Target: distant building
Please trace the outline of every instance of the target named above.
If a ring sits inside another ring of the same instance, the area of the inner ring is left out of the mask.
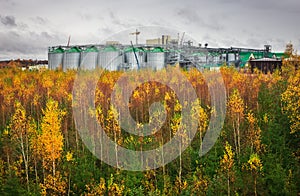
[[[119,41],[106,41],[106,45],[121,45]]]

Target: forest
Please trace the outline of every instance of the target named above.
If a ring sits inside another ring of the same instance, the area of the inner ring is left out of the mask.
[[[204,156],[198,156],[213,111],[206,81],[201,72],[196,69],[182,70],[182,74],[187,78],[197,94],[199,103],[193,109],[198,111],[194,117],[198,123],[196,134],[191,143],[175,160],[158,168],[141,171],[128,171],[108,165],[94,156],[82,140],[75,125],[72,106],[74,81],[77,73],[73,70],[65,71],[55,70],[23,71],[17,68],[0,69],[0,195],[7,195],[300,195],[300,70],[295,70],[294,62],[284,61],[281,69],[272,74],[263,74],[257,70],[251,73],[228,66],[222,66],[220,70],[225,86],[227,99],[224,124],[216,143]],[[90,111],[82,111],[94,116],[107,134],[115,143],[125,148],[142,151],[156,148],[172,138],[178,129],[182,105],[178,101],[176,94],[166,86],[153,82],[145,83],[135,90],[131,97],[130,112],[134,119],[142,124],[149,121],[149,104],[158,101],[163,104],[167,113],[164,123],[160,130],[146,137],[138,136],[127,133],[119,126],[115,117],[116,109],[110,105],[114,84],[124,74],[120,71],[109,72],[105,70],[98,81],[95,96],[95,109]],[[146,70],[141,73],[147,75],[153,73]],[[178,83],[175,76],[169,82]],[[210,71],[212,76],[218,72]],[[118,153],[114,157],[118,162]]]

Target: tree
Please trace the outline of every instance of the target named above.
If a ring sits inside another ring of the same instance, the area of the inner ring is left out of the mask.
[[[231,121],[234,133],[234,143],[236,152],[239,157],[241,149],[240,139],[241,141],[240,127],[241,121],[244,116],[244,102],[240,95],[239,91],[236,89],[235,88],[229,99],[228,103],[227,103]]]
[[[300,132],[300,71],[298,71],[296,75],[290,77],[288,81],[288,86],[286,90],[282,95],[282,100],[285,104],[283,108],[288,114],[289,120],[290,118],[291,128],[291,134],[298,132]]]
[[[28,118],[27,120],[26,112],[24,108],[21,104],[20,102],[16,101],[15,104],[15,108],[16,108],[15,112],[12,117],[10,125],[11,131],[12,140],[17,142],[19,146],[23,160],[25,168],[25,170],[27,186],[28,192],[29,190],[29,140],[31,133],[30,124]]]
[[[62,118],[65,114],[65,111],[61,110],[58,106],[58,102],[51,99],[50,98],[47,102],[45,110],[43,110],[43,116],[41,126],[42,133],[38,136],[38,150],[42,159],[43,166],[46,170],[51,172],[46,176],[42,185],[43,190],[50,189],[55,192],[57,191],[61,191],[61,188],[57,189],[59,186],[59,184],[66,184],[62,180],[59,172],[56,171],[56,163],[60,160],[63,148],[63,136],[61,130],[61,124]]]
[[[254,192],[255,196],[257,196],[257,179],[258,175],[262,172],[263,165],[262,167],[262,162],[259,157],[256,153],[252,154],[251,153],[250,159],[248,161],[246,166],[247,170],[251,171],[252,177],[253,175],[254,187]]]
[[[234,153],[232,150],[232,148],[228,142],[226,142],[224,154],[222,159],[220,160],[221,172],[223,172],[223,174],[225,174],[227,182],[227,193],[229,196],[231,192],[230,185],[234,180],[234,177],[235,173],[233,169],[234,165]]]
[[[248,112],[246,118],[248,122],[248,128],[247,141],[251,142],[250,143],[251,153],[257,152],[255,153],[260,153],[262,149],[261,138],[261,130],[258,124],[257,120],[252,112]]]

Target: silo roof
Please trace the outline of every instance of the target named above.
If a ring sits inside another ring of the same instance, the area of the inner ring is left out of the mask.
[[[118,51],[119,50],[115,47],[111,45],[107,46],[101,51],[108,52]]]
[[[73,47],[67,50],[65,51],[68,53],[76,53],[82,51],[77,47]]]
[[[94,46],[92,46],[88,48],[83,52],[98,52],[98,49]]]
[[[164,49],[160,47],[156,47],[151,50],[149,51],[155,53],[164,52]]]
[[[64,49],[60,47],[59,47],[55,49],[49,52],[53,53],[64,53]]]

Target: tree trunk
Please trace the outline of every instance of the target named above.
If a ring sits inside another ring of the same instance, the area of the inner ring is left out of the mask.
[[[230,196],[230,180],[229,169],[227,172],[227,192],[228,196]]]

